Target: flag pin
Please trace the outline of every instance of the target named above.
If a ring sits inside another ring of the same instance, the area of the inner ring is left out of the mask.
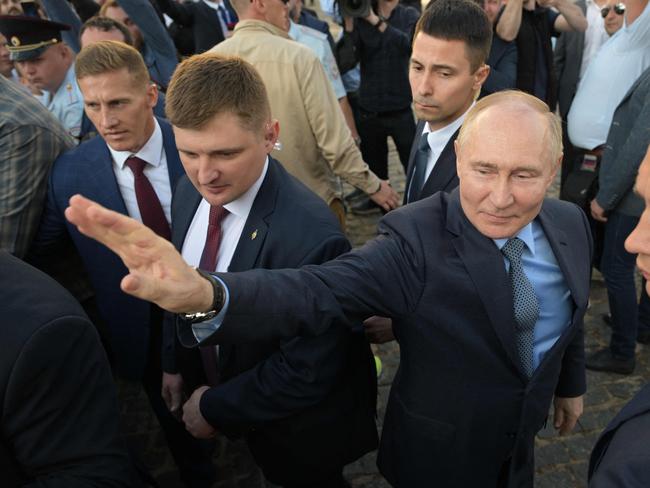
[[[257,236],[257,232],[258,233],[257,229],[253,231],[250,237],[252,239],[250,240],[254,240]]]

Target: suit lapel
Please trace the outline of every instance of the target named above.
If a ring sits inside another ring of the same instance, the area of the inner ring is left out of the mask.
[[[107,145],[102,139],[98,137],[98,148],[86,152],[90,156],[89,160],[84,162],[81,168],[89,173],[84,188],[83,195],[97,202],[106,207],[128,216],[128,212],[119,188],[113,168],[113,160]]]
[[[449,204],[447,211],[447,229],[457,236],[451,241],[472,280],[497,336],[504,350],[524,382],[528,381],[521,367],[515,343],[515,321],[513,309],[513,301],[507,274],[505,268],[503,257],[493,240],[480,234],[466,218],[460,205],[458,190],[454,190],[450,195]]]
[[[420,198],[432,195],[437,192],[445,189],[451,180],[457,175],[455,150],[454,146],[454,142],[458,134],[457,130],[449,139],[443,150],[437,160],[429,177],[425,183],[420,194]]]
[[[190,225],[193,219],[202,198],[200,194],[188,180],[187,184],[179,185],[178,190],[174,192],[174,199],[184,203],[182,204],[173,206],[172,231],[172,242],[179,251],[181,250]]]
[[[418,149],[419,143],[420,138],[424,129],[425,121],[419,121],[416,127],[415,136],[412,145],[409,157],[406,176],[406,182],[404,196],[404,204],[408,203],[407,202],[407,197],[409,192],[410,186],[410,182],[413,174],[414,168],[414,159]]]
[[[159,118],[157,118],[159,125],[160,125],[163,138],[163,145],[166,156],[170,183],[170,188],[173,194],[174,190],[179,178],[184,175],[184,171],[175,143],[175,138],[171,126],[165,121]]]
[[[277,169],[275,160],[269,157],[269,163],[267,173],[252,206],[234,254],[229,267],[229,272],[244,271],[256,267],[256,262],[268,232],[268,223],[275,209],[278,189],[277,182]]]

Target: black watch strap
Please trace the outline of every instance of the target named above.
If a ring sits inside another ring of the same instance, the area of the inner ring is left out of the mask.
[[[212,319],[220,312],[224,305],[225,301],[225,292],[223,287],[219,281],[214,276],[207,272],[198,268],[194,269],[205,279],[209,281],[212,286],[213,292],[213,300],[211,309],[205,312],[201,312],[178,314],[182,319],[188,322],[193,323],[203,322]]]

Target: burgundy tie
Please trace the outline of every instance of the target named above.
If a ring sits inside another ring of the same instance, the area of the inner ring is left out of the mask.
[[[170,240],[171,236],[170,228],[162,207],[153,187],[143,171],[147,163],[143,160],[134,156],[130,156],[126,161],[126,165],[130,168],[134,175],[135,181],[135,188],[136,198],[143,223],[163,238]]]
[[[210,211],[205,243],[200,262],[199,267],[204,270],[210,272],[214,272],[216,268],[217,258],[222,236],[222,231],[221,224],[229,211],[221,206],[211,206]],[[216,386],[219,380],[217,366],[218,365],[216,351],[214,346],[200,347],[202,360],[206,377],[210,386]]]

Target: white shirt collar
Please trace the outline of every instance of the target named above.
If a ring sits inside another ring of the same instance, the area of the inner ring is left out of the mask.
[[[215,10],[218,10],[219,7],[223,5],[223,2],[219,1],[203,0],[203,4],[204,3],[211,8]]]
[[[524,242],[530,251],[533,256],[535,255],[535,245],[533,233],[533,223],[531,220],[526,226],[522,228],[516,236]],[[492,239],[500,250],[506,243],[509,239],[507,237],[502,239]]]
[[[224,205],[224,208],[236,216],[242,218],[247,218],[267,172],[268,168],[269,160],[267,155],[263,169],[259,177],[246,192],[236,199]]]
[[[474,106],[476,102],[473,102],[467,110],[455,120],[450,123],[446,126],[432,132],[428,122],[424,124],[423,134],[428,134],[427,139],[432,149],[441,145],[445,146],[451,137],[461,126],[467,114]]]
[[[128,151],[117,151],[111,148],[109,144],[107,144],[114,162],[121,169],[123,169],[126,161],[130,156],[135,156],[145,161],[149,164],[155,167],[159,166],[164,148],[163,141],[162,132],[156,119],[154,117],[154,130],[151,136],[142,148],[137,153],[133,153]]]

